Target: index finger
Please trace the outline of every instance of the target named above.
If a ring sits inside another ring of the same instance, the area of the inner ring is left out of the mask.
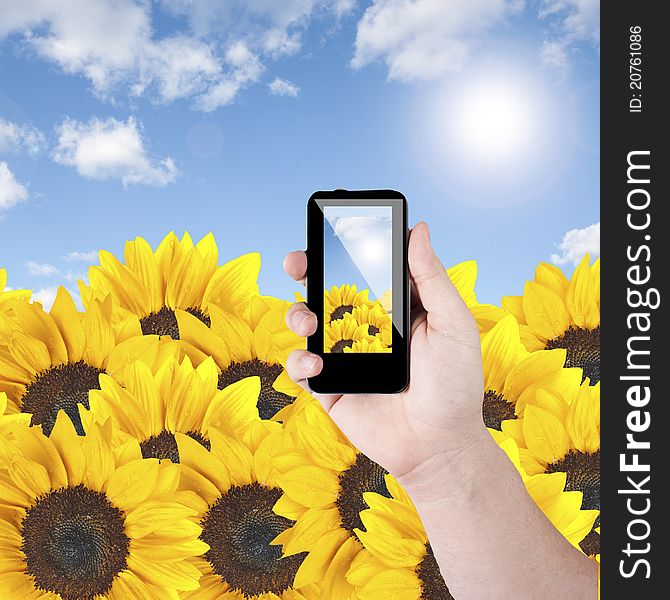
[[[304,285],[306,281],[307,263],[306,253],[303,251],[294,251],[286,255],[283,262],[284,271],[294,280]]]

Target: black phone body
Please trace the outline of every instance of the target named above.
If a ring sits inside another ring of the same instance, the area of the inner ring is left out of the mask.
[[[393,190],[335,190],[315,192],[308,201],[307,230],[307,306],[318,316],[318,329],[307,341],[307,349],[323,358],[323,372],[307,381],[313,392],[328,394],[399,393],[409,385],[410,296],[408,260],[408,207],[405,195]]]

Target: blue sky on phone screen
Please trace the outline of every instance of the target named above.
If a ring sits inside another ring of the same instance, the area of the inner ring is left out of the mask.
[[[367,289],[371,300],[381,298],[385,292],[392,289],[392,208],[388,206],[373,207],[369,206],[351,207],[341,206],[331,206],[324,208],[324,284],[326,289],[345,284],[356,285],[359,291]]]

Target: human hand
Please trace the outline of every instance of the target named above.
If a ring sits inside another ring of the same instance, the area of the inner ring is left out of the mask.
[[[455,456],[471,444],[488,436],[482,418],[483,381],[479,335],[476,323],[433,250],[427,224],[419,223],[410,233],[408,257],[412,286],[410,386],[400,394],[332,395],[314,394],[343,432],[359,450],[384,467],[398,479],[408,477],[427,462],[438,457],[440,464],[449,464]],[[321,357],[303,350],[296,350],[287,359],[287,372],[295,382],[308,390],[307,378],[318,375],[324,366]],[[305,337],[313,334],[317,327],[317,316],[302,303],[297,303],[287,313],[287,324],[294,333]],[[304,283],[307,265],[305,252],[292,252],[284,260],[284,270],[293,278]]]

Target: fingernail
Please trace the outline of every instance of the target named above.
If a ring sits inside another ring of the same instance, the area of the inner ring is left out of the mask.
[[[309,320],[312,318],[312,314],[308,313],[304,313],[299,320],[297,327],[298,329],[303,330],[305,329],[307,325]]]
[[[318,360],[316,356],[312,355],[305,355],[301,361],[301,365],[305,372],[313,372],[316,367]]]

